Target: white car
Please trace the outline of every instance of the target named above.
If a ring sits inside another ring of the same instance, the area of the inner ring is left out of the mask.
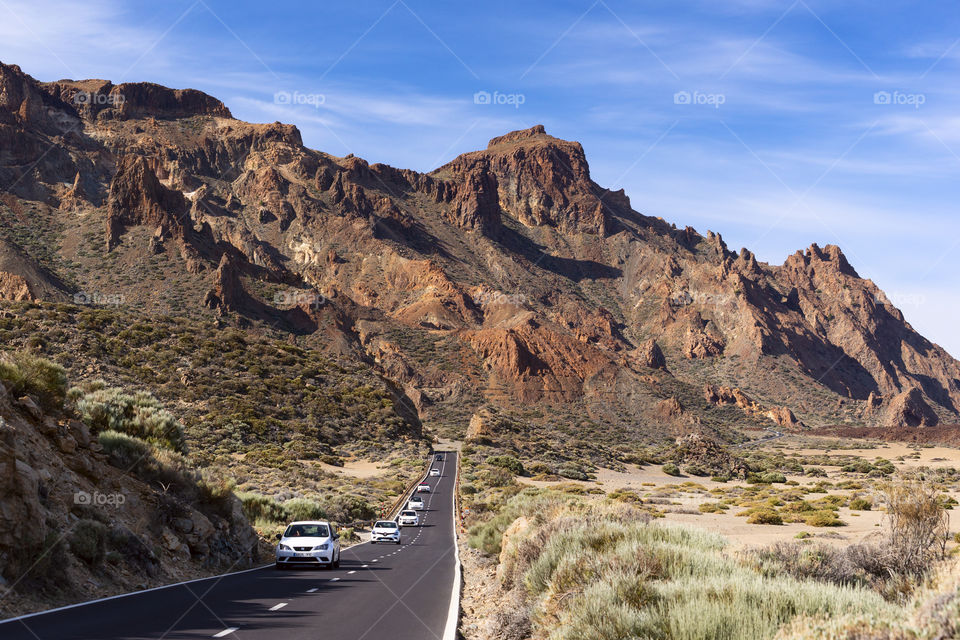
[[[400,526],[419,526],[419,518],[417,512],[413,510],[402,510],[398,517],[398,522]]]
[[[427,493],[431,492],[431,488],[429,484],[425,483],[421,483],[417,488],[417,492],[422,492]]]
[[[329,568],[337,568],[340,564],[340,536],[333,525],[326,521],[300,521],[289,524],[284,533],[277,535],[278,541],[275,566],[279,569],[290,566],[325,566]]]
[[[374,545],[378,542],[393,542],[397,544],[401,544],[401,534],[400,527],[397,522],[390,520],[382,520],[376,522],[372,530],[372,536],[371,541]]]
[[[441,476],[441,472],[440,469],[434,468],[432,468],[428,474],[432,477],[437,477]]]
[[[423,499],[417,496],[414,496],[408,501],[407,506],[407,510],[413,510],[417,511],[425,509],[425,505]]]

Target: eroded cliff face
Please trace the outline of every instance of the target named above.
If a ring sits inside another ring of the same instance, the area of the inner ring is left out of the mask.
[[[197,91],[89,80],[39,84],[14,66],[0,68],[0,183],[8,216],[16,206],[50,213],[61,227],[60,256],[88,268],[63,274],[85,287],[105,255],[121,266],[164,260],[164,277],[148,287],[118,285],[129,304],[152,304],[169,313],[172,292],[186,292],[186,304],[300,333],[321,332],[338,352],[371,362],[414,399],[422,416],[459,404],[561,403],[578,406],[590,416],[656,432],[669,397],[681,403],[691,425],[711,424],[718,405],[703,398],[703,384],[740,389],[758,405],[740,412],[746,422],[794,427],[846,422],[924,424],[956,419],[960,401],[960,364],[914,331],[871,281],[861,278],[836,246],[812,246],[777,265],[761,264],[749,250],[730,251],[719,234],[678,227],[634,211],[626,196],[593,183],[582,145],[552,137],[540,125],[492,139],[486,149],[464,154],[428,175],[371,163],[352,156],[336,157],[303,147],[297,128],[279,123],[260,125],[235,121],[222,103]],[[6,269],[4,296],[44,296],[14,278],[25,275]],[[106,241],[92,250],[81,238],[99,223]],[[432,357],[420,352],[427,342],[437,349]]]

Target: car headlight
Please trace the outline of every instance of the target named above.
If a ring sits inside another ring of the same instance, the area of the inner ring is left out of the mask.
[[[325,551],[329,549],[330,545],[329,543],[324,543],[324,544],[314,547],[313,551]]]
[[[280,544],[279,547],[280,550],[287,551],[291,551],[292,549],[288,546],[284,544]]]

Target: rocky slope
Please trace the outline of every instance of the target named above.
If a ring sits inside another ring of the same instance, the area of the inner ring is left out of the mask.
[[[0,381],[0,583],[3,587],[0,617],[215,573],[233,568],[248,567],[259,558],[258,538],[242,512],[240,501],[228,492],[205,501],[186,494],[195,490],[191,474],[181,475],[184,483],[169,477],[166,483],[139,478],[134,468],[147,460],[122,465],[106,454],[87,424],[65,413],[41,407],[44,403],[29,393],[18,397]]]
[[[701,234],[634,211],[626,195],[594,184],[582,146],[550,136],[542,126],[510,133],[427,174],[307,149],[293,125],[240,123],[220,101],[193,90],[180,91],[143,83],[114,85],[98,80],[39,83],[14,66],[0,66],[0,185],[5,243],[23,259],[0,262],[0,298],[57,300],[83,293],[94,300],[120,296],[123,305],[162,314],[206,314],[255,332],[266,328],[312,338],[330,353],[361,363],[379,373],[427,426],[462,434],[472,414],[485,405],[498,405],[533,427],[629,439],[664,437],[705,429],[736,439],[729,426],[815,426],[840,423],[919,426],[956,421],[960,402],[960,363],[916,332],[873,283],[859,276],[838,247],[813,245],[776,266],[759,262],[749,250],[731,251],[718,233]]]

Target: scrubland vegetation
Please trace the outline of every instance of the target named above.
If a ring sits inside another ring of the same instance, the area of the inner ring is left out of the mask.
[[[941,480],[952,471],[887,473],[884,462],[859,465],[824,458],[810,461],[825,466],[851,467],[844,475],[856,474],[865,480],[817,481],[807,486],[762,477],[785,463],[756,452],[751,462],[761,480],[710,489],[691,481],[651,488],[643,493],[628,489],[608,491],[585,484],[557,483],[548,488],[525,487],[502,474],[508,466],[484,447],[465,447],[462,500],[468,514],[469,545],[497,561],[497,606],[484,628],[496,630],[487,637],[503,640],[698,639],[821,638],[880,640],[956,637],[960,608],[959,564],[946,553],[950,501],[944,498]],[[856,544],[828,545],[802,531],[795,541],[744,549],[732,547],[726,538],[694,527],[666,522],[662,518],[673,496],[687,490],[707,498],[698,511],[704,515],[732,511],[761,526],[800,521],[809,526],[843,526],[837,511],[844,506],[852,511],[883,510],[884,526],[873,536]],[[526,470],[537,464],[517,460]]]

